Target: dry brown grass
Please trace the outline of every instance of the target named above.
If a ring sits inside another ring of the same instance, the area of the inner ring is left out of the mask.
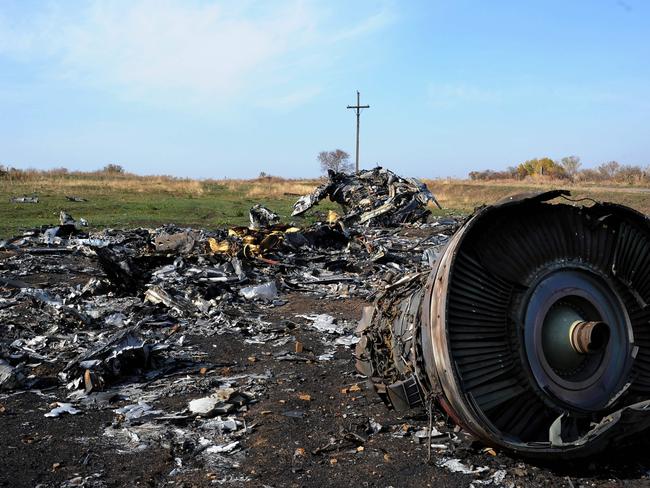
[[[60,188],[66,188],[72,190],[76,188],[91,188],[129,192],[136,193],[147,193],[149,192],[158,193],[186,194],[200,196],[205,192],[204,185],[201,181],[195,180],[188,180],[169,179],[165,177],[148,177],[146,178],[122,179],[116,178],[90,181],[76,180],[70,180],[65,182]]]
[[[116,174],[101,171],[89,173],[71,173],[61,169],[44,172],[32,171],[21,172],[15,177],[0,178],[0,190],[10,195],[30,194],[75,195],[90,197],[94,194],[100,195],[129,195],[166,194],[172,196],[195,198],[201,197],[257,200],[289,200],[313,191],[324,180],[320,179],[295,180],[270,176],[249,180],[197,180],[176,178],[169,176],[140,176],[126,173]],[[482,204],[494,202],[509,195],[524,192],[555,188],[568,188],[575,194],[605,200],[628,200],[643,211],[650,210],[650,202],[646,204],[647,189],[631,187],[627,185],[597,185],[573,184],[565,180],[552,181],[544,180],[525,180],[476,181],[453,179],[423,179],[444,208],[462,211],[469,211]]]
[[[231,192],[238,192],[247,197],[256,198],[274,198],[290,196],[303,195],[311,192],[323,181],[316,179],[297,180],[274,177],[263,177],[249,180],[236,179],[214,180],[208,180],[205,183],[222,187]]]
[[[221,180],[202,180],[184,179],[167,176],[141,176],[130,174],[112,174],[104,172],[82,173],[68,173],[62,170],[42,172],[29,170],[7,178],[0,179],[0,186],[16,193],[42,193],[47,192],[63,194],[73,194],[77,192],[88,193],[98,192],[103,193],[162,193],[198,196],[222,190],[233,192],[252,198],[274,198],[299,195],[309,193],[322,182],[318,179],[306,180],[297,180],[274,177],[267,177],[248,180],[227,179]]]
[[[17,192],[28,193],[50,192],[64,194],[73,194],[77,192],[106,193],[110,192],[129,193],[165,193],[199,196],[205,193],[204,185],[201,181],[188,179],[180,179],[163,176],[108,175],[100,174],[89,176],[78,177],[74,175],[62,175],[40,174],[23,179],[11,180],[4,180],[0,184]]]
[[[286,180],[282,182],[261,182],[255,181],[250,183],[250,187],[246,194],[250,197],[278,197],[290,195],[303,195],[311,192],[318,186],[318,182]]]
[[[460,180],[461,181],[443,180],[424,180],[429,188],[443,207],[466,211],[471,211],[477,206],[487,203],[492,203],[508,195],[521,192],[527,189],[520,186],[514,186],[478,185]]]
[[[423,180],[444,208],[468,212],[481,205],[494,203],[501,199],[515,194],[534,191],[542,191],[554,189],[569,189],[573,198],[588,198],[600,201],[611,201],[630,206],[646,214],[650,213],[650,190],[642,187],[631,187],[627,185],[598,185],[572,184],[566,181],[554,181],[542,183],[534,181],[528,181],[524,182],[515,180],[496,182],[492,181],[482,182],[463,180],[439,179],[435,180]]]

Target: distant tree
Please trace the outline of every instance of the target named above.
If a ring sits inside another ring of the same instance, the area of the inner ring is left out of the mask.
[[[614,179],[617,175],[620,170],[620,164],[616,161],[610,161],[606,163],[603,163],[597,167],[598,172],[602,175],[603,179]]]
[[[517,176],[522,179],[529,176],[532,177],[544,176],[552,178],[566,178],[567,174],[563,167],[548,157],[544,157],[546,158],[532,159],[524,162],[517,166]]]
[[[320,163],[321,169],[323,173],[327,173],[329,169],[338,172],[350,173],[353,169],[353,166],[349,159],[349,154],[343,150],[337,149],[333,151],[323,151],[318,154],[317,158]]]
[[[587,182],[599,182],[603,180],[603,176],[602,173],[595,169],[591,168],[586,168],[579,171],[576,177],[576,181]]]
[[[102,172],[110,174],[124,174],[125,170],[122,166],[117,164],[111,163],[112,164],[107,164],[102,170]]]
[[[645,179],[646,175],[645,171],[639,166],[635,165],[621,165],[617,173],[616,177],[616,181],[630,185],[638,185],[643,183]]]
[[[560,164],[568,176],[573,180],[578,173],[581,165],[580,158],[576,156],[569,156],[561,159]]]
[[[509,179],[517,179],[518,177],[517,168],[514,166],[508,166],[506,170],[506,174],[507,174]]]

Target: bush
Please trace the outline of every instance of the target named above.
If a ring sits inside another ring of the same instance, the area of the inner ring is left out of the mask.
[[[103,173],[112,174],[124,174],[125,172],[124,168],[120,165],[112,163],[107,165],[101,170]]]
[[[637,165],[622,165],[615,161],[610,161],[600,165],[594,169],[585,169],[578,172],[576,176],[576,181],[582,182],[601,183],[615,183],[633,185],[647,185],[650,181],[650,168],[644,169]]]
[[[546,176],[553,179],[564,179],[568,178],[568,175],[564,168],[550,158],[546,157],[544,158],[536,159],[532,159],[520,164],[516,169],[519,178]]]
[[[55,168],[48,170],[44,171],[44,175],[45,174],[49,176],[64,176],[69,175],[69,171],[67,168],[63,167],[58,167],[60,168]]]
[[[618,169],[614,179],[618,182],[623,183],[630,185],[639,184],[643,183],[646,179],[646,173],[641,167],[632,165],[621,165]]]
[[[589,169],[584,169],[578,172],[576,176],[575,180],[579,182],[600,182],[604,180],[602,173],[596,169],[592,169],[588,168]]]
[[[473,171],[469,173],[469,179],[476,181],[488,181],[509,179],[513,179],[517,177],[516,172],[513,172],[514,168],[510,168],[505,171],[483,170],[485,171]]]
[[[608,179],[610,180],[615,179],[620,169],[620,164],[615,161],[610,161],[602,164],[597,167],[598,172],[601,174],[603,179]]]
[[[28,176],[26,172],[22,170],[8,166],[0,165],[0,179],[4,180],[15,181],[20,181],[24,180],[28,178]]]

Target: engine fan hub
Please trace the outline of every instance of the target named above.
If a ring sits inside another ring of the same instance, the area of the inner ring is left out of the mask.
[[[567,268],[566,263],[562,268],[554,270],[539,278],[532,287],[526,303],[523,322],[523,337],[525,359],[540,390],[554,405],[584,411],[593,411],[602,409],[622,386],[630,365],[630,350],[632,343],[632,334],[630,324],[622,302],[611,285],[592,270],[576,268]]]

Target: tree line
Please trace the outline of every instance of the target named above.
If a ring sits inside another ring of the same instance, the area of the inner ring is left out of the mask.
[[[29,180],[38,177],[59,177],[94,176],[132,176],[125,172],[124,168],[120,165],[113,163],[104,166],[102,169],[88,172],[82,171],[70,171],[64,167],[60,167],[47,170],[27,169],[20,169],[6,165],[0,164],[0,180],[19,181]]]
[[[616,161],[605,162],[594,168],[583,168],[579,156],[568,156],[556,161],[548,157],[532,159],[501,171],[489,170],[469,172],[469,179],[476,181],[513,180],[565,180],[573,182],[596,183],[608,182],[635,185],[650,184],[650,167],[643,168],[637,165],[620,164]]]

